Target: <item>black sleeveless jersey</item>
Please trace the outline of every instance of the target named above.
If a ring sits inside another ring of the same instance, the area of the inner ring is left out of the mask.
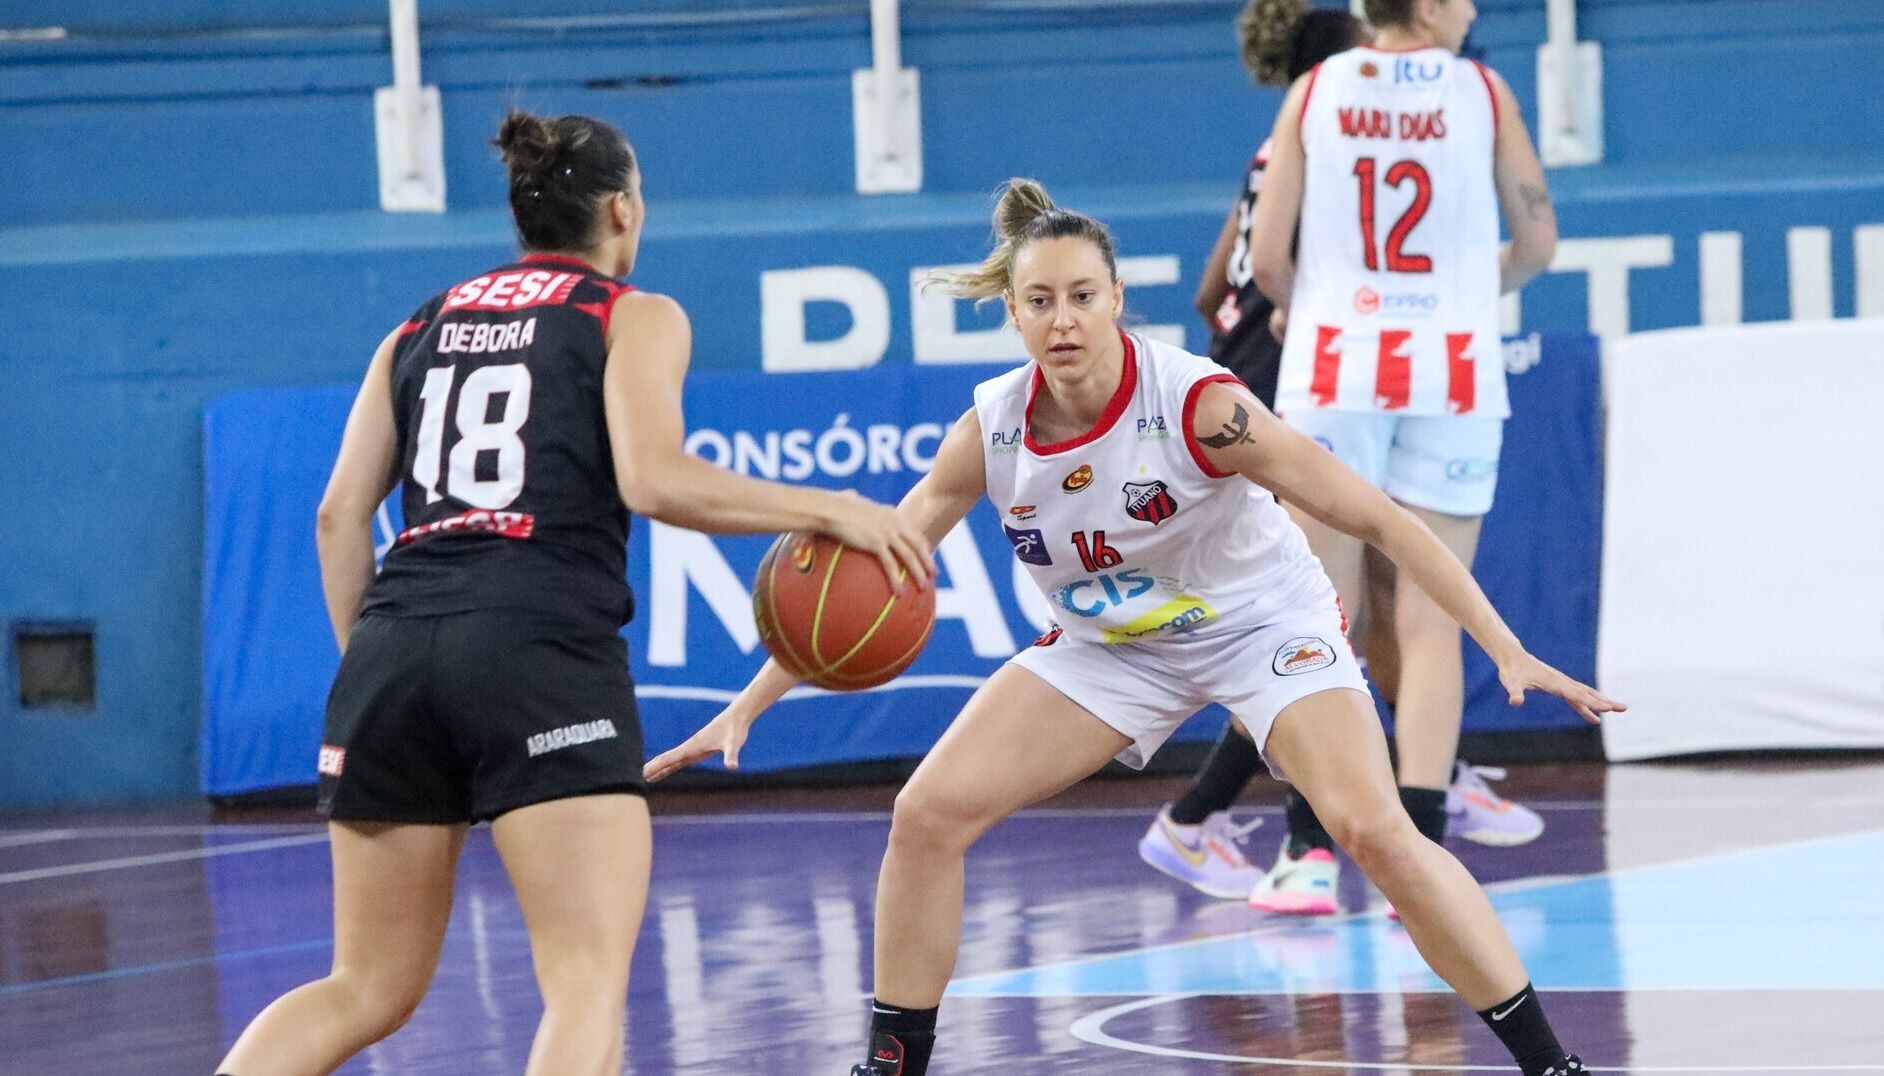
[[[1267,142],[1252,158],[1246,171],[1244,187],[1237,204],[1237,237],[1225,270],[1231,290],[1211,320],[1210,358],[1229,369],[1267,406],[1273,408],[1283,347],[1270,331],[1269,322],[1275,307],[1254,284],[1249,244],[1249,232],[1268,159]]]
[[[604,413],[602,388],[609,314],[623,286],[576,260],[535,254],[459,284],[426,303],[401,329],[392,358],[391,389],[400,455],[404,526],[365,597],[363,613],[413,617],[511,606],[546,610],[618,627],[632,616],[632,598],[624,576],[628,514],[619,496]]]

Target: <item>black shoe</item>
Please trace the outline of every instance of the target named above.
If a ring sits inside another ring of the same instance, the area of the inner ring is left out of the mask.
[[[854,1065],[850,1072],[850,1076],[891,1076],[890,1070],[880,1067],[874,1063]]]
[[[1563,1066],[1554,1066],[1546,1070],[1543,1076],[1582,1076],[1590,1071],[1576,1055],[1570,1055]],[[865,1076],[875,1076],[866,1072]]]

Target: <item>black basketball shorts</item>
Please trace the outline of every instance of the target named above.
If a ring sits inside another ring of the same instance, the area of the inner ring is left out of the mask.
[[[329,696],[319,764],[319,809],[332,819],[427,824],[484,821],[532,803],[612,791],[645,794],[642,740],[625,641],[618,633],[554,614],[524,609],[494,609],[426,617],[363,616],[354,629]]]

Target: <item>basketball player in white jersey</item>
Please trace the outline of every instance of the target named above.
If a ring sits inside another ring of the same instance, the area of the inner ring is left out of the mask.
[[[1366,0],[1366,14],[1378,31],[1374,43],[1329,58],[1294,84],[1273,128],[1269,169],[1250,235],[1256,285],[1277,305],[1274,323],[1286,331],[1276,402],[1276,413],[1412,512],[1466,565],[1473,559],[1482,518],[1492,505],[1507,402],[1499,329],[1499,297],[1540,273],[1555,251],[1556,227],[1543,173],[1511,91],[1493,71],[1456,55],[1476,14],[1472,0]],[[1460,635],[1452,617],[1412,579],[1401,576],[1393,594],[1400,671],[1395,711],[1402,801],[1420,830],[1437,842],[1446,834],[1448,786],[1454,784],[1463,689]],[[1336,868],[1325,826],[1301,827],[1292,816],[1292,834],[1251,902],[1281,910],[1318,911],[1334,888]],[[1364,591],[1362,543],[1300,511],[1295,515],[1340,594],[1355,602]],[[1473,838],[1520,844],[1542,828],[1535,815],[1497,799],[1480,781],[1470,789],[1501,808],[1492,831]],[[1513,240],[1500,248],[1500,210]],[[1299,255],[1289,252],[1299,222]]]
[[[877,891],[875,998],[868,1058],[851,1076],[924,1076],[933,1044],[936,1012],[957,959],[967,848],[999,820],[1092,774],[1113,758],[1140,767],[1186,717],[1206,703],[1222,702],[1262,748],[1270,768],[1298,785],[1348,853],[1400,909],[1410,936],[1430,966],[1484,1016],[1529,1076],[1560,1076],[1585,1070],[1559,1047],[1518,957],[1481,890],[1454,857],[1419,834],[1397,800],[1383,734],[1346,639],[1333,588],[1271,490],[1326,524],[1374,543],[1487,648],[1514,703],[1533,687],[1562,696],[1586,719],[1623,707],[1527,654],[1459,562],[1415,517],[1269,412],[1225,369],[1195,355],[1119,331],[1124,299],[1110,234],[1091,218],[1056,208],[1038,183],[1013,180],[995,212],[998,246],[979,270],[949,279],[956,294],[1003,299],[1033,361],[977,387],[974,403],[946,436],[932,468],[897,508],[935,544],[985,495],[1000,509],[1009,540],[1055,614],[1057,626],[1002,668],[975,694],[899,794]],[[720,751],[732,767],[752,721],[794,683],[771,661],[733,703],[694,737],[647,764],[651,781]]]

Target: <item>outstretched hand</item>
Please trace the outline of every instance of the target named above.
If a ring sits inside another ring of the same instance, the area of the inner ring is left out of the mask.
[[[1602,713],[1627,711],[1626,704],[1610,698],[1543,662],[1527,652],[1522,652],[1519,657],[1499,666],[1499,680],[1508,693],[1508,701],[1511,706],[1522,705],[1527,690],[1534,689],[1545,691],[1561,698],[1590,724],[1602,724]]]
[[[683,743],[655,757],[644,765],[644,780],[654,783],[680,770],[708,759],[716,754],[722,755],[727,770],[737,770],[739,752],[746,739],[753,717],[738,715],[730,706]]]
[[[879,559],[894,592],[901,593],[903,576],[913,579],[919,588],[926,588],[934,572],[934,563],[927,538],[916,525],[889,506],[869,500],[847,490],[843,496],[854,501],[852,509],[832,524],[831,533],[848,547],[874,555]]]

